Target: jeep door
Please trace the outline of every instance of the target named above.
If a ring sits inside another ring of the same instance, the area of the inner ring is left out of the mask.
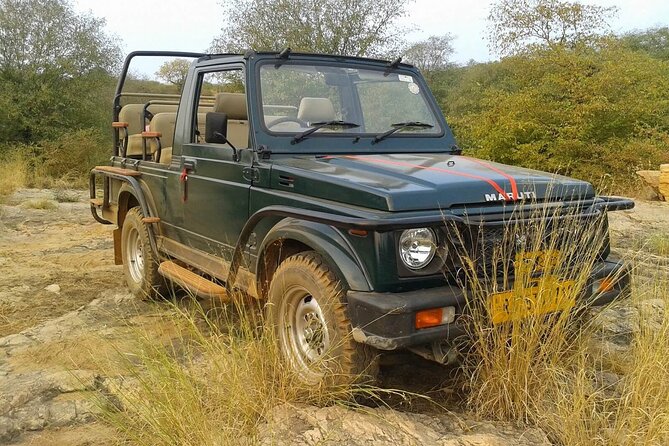
[[[178,181],[182,204],[181,241],[187,246],[229,260],[238,237],[248,216],[251,181],[245,178],[252,163],[251,152],[244,149],[249,147],[249,128],[242,66],[238,64],[221,68],[196,70],[197,82],[196,96],[199,100],[192,112],[192,136],[190,142],[184,142],[181,149],[181,174]],[[203,97],[213,97],[215,103],[202,112]]]

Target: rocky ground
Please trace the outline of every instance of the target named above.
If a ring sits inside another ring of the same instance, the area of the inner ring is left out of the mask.
[[[0,204],[0,444],[33,445],[105,445],[114,443],[114,431],[96,420],[96,395],[113,387],[116,363],[113,356],[134,342],[137,326],[170,336],[161,315],[166,311],[165,304],[139,302],[129,295],[124,285],[121,267],[113,265],[111,228],[93,222],[84,193],[71,191],[21,190]],[[260,435],[266,444],[401,444],[482,445],[549,444],[545,435],[537,429],[526,430],[498,423],[477,422],[463,414],[434,415],[410,413],[376,408],[354,413],[339,407],[323,408],[283,407],[275,410],[270,429]],[[640,202],[635,210],[612,214],[611,225],[615,250],[624,255],[643,250],[637,261],[662,267],[668,264],[669,249],[664,242],[669,236],[669,203]],[[633,330],[638,308],[629,307],[610,317],[611,329],[622,334],[620,344],[624,346],[624,334]],[[385,375],[392,386],[408,376],[399,367]],[[424,381],[416,377],[431,372],[428,366],[417,373],[414,369],[410,381]],[[652,310],[659,314],[663,312],[662,302],[645,302],[644,306],[661,306]],[[407,429],[394,430],[387,427],[399,424]]]

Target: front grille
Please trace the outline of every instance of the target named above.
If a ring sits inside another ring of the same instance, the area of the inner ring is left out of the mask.
[[[459,275],[472,276],[489,281],[493,280],[499,282],[513,279],[515,270],[514,262],[518,253],[541,251],[559,251],[561,274],[577,269],[580,264],[588,262],[592,255],[608,256],[608,230],[605,219],[575,217],[566,219],[539,219],[527,221],[487,222],[478,225],[457,223],[445,228],[450,261],[444,266],[446,270],[452,272],[457,271]]]

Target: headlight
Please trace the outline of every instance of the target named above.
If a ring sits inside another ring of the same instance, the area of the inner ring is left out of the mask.
[[[413,270],[420,269],[428,265],[433,258],[436,251],[436,237],[433,231],[428,228],[417,228],[403,231],[399,240],[399,251],[400,257],[405,266]]]

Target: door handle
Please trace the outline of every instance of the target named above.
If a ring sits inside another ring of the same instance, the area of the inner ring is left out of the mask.
[[[182,198],[182,202],[186,202],[188,198],[188,173],[195,172],[197,163],[195,159],[188,158],[184,158],[182,162],[182,166],[181,173],[179,179],[181,186]]]

